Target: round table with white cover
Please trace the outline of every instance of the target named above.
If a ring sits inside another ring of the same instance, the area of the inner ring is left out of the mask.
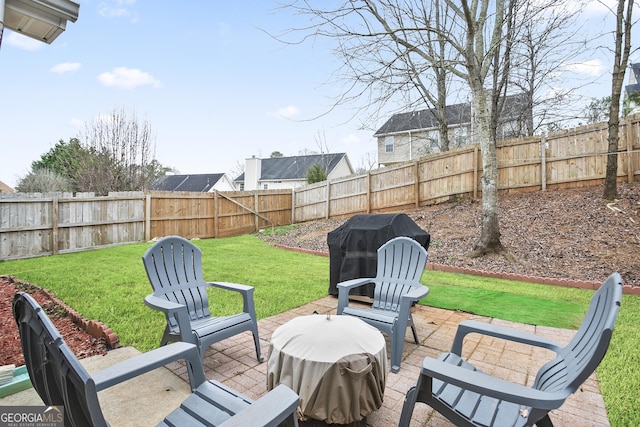
[[[310,315],[297,317],[278,327],[272,334],[267,365],[267,387],[270,391],[279,384],[284,384],[300,395],[300,412],[303,418],[311,418],[329,423],[346,424],[361,420],[382,405],[388,366],[385,340],[380,331],[355,317],[343,316]]]

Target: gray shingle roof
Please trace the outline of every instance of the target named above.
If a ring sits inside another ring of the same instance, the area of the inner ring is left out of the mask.
[[[627,95],[632,94],[638,92],[640,92],[640,63],[632,63],[634,64],[630,64],[631,71],[632,71],[635,82],[634,84],[630,84],[625,86],[625,88]]]
[[[427,129],[436,128],[438,124],[432,109],[424,109],[424,110],[395,114],[377,130],[374,136],[379,136],[393,133],[424,130]],[[446,112],[448,126],[471,123],[471,107],[469,102],[462,104],[456,104],[447,106]],[[503,109],[502,120],[506,119],[507,116],[511,118],[519,118],[526,107],[524,94],[511,95],[506,97]]]
[[[180,175],[166,175],[160,178],[150,186],[150,190],[169,191],[180,191],[203,192],[207,192],[225,175],[222,173],[217,173],[215,174],[202,174]]]
[[[405,113],[394,114],[374,135],[375,136],[392,133],[414,131],[438,127],[438,124],[435,115],[430,108],[423,110]],[[456,104],[448,106],[446,111],[447,117],[447,123],[451,126],[463,123],[469,123],[471,118],[470,107],[470,103],[464,104]]]
[[[326,168],[327,172],[331,172],[345,155],[345,153],[334,153],[330,154],[324,154],[299,156],[261,159],[261,180],[293,180],[306,179],[308,169],[312,167],[317,163]]]

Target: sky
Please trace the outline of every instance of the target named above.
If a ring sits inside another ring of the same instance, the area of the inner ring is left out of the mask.
[[[286,45],[270,36],[304,24],[303,18],[289,10],[278,10],[276,1],[266,0],[177,2],[162,0],[80,0],[79,17],[50,46],[5,29],[0,52],[0,180],[13,187],[30,170],[30,166],[59,141],[81,136],[94,118],[120,110],[148,122],[155,137],[155,158],[162,164],[184,174],[228,172],[235,179],[239,165],[252,156],[267,158],[274,150],[292,156],[325,150],[347,153],[354,168],[365,165],[378,148],[372,134],[388,119],[383,115],[367,129],[362,129],[362,122],[369,121],[353,104],[332,109],[333,101],[343,85],[331,79],[338,66],[328,42],[310,41],[296,45]],[[588,54],[583,61],[567,65],[574,73],[596,80],[586,89],[592,97],[606,96],[610,90],[610,54],[602,50]],[[590,31],[599,31],[612,23],[605,20],[606,10],[594,1],[592,6],[584,10]]]

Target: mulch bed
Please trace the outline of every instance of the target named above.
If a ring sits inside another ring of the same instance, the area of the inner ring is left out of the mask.
[[[108,349],[105,339],[94,337],[74,323],[65,309],[52,299],[49,293],[34,285],[21,281],[9,276],[2,276],[0,280],[0,340],[2,351],[0,355],[0,365],[6,365],[13,364],[17,366],[24,365],[24,361],[18,329],[12,313],[12,303],[15,293],[21,291],[28,293],[39,303],[51,319],[69,347],[79,359],[91,356],[106,354]]]

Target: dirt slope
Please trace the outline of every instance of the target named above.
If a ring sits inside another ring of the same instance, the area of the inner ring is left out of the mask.
[[[481,202],[468,199],[405,211],[422,228],[431,234],[431,245],[429,249],[429,261],[439,263],[491,271],[557,278],[603,281],[612,271],[619,271],[626,285],[640,286],[640,183],[619,185],[619,199],[612,203],[607,203],[601,198],[602,186],[577,189],[541,191],[514,195],[500,195],[499,203],[501,240],[511,257],[495,255],[478,258],[467,257],[480,234]],[[261,236],[270,243],[328,252],[325,235],[345,221],[333,219],[306,223],[282,236]]]

